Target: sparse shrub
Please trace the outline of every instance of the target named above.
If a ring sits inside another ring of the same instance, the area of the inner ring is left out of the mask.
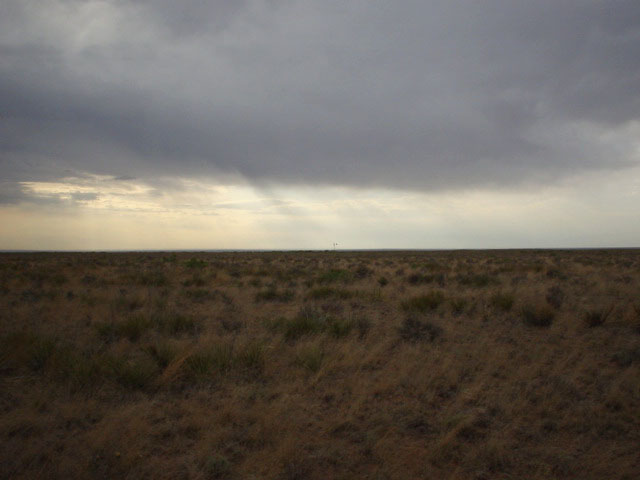
[[[176,313],[172,313],[162,319],[162,324],[168,333],[175,336],[185,333],[189,333],[194,334],[197,330],[197,325],[195,321],[192,317]]]
[[[176,350],[173,346],[166,342],[161,342],[151,345],[146,348],[147,353],[155,360],[158,366],[162,369],[166,368],[176,356]]]
[[[200,378],[207,376],[213,371],[224,373],[228,371],[233,366],[233,349],[231,345],[227,344],[214,344],[216,345],[204,347],[189,356],[184,363],[188,374],[193,377]]]
[[[640,346],[634,346],[636,347],[627,348],[614,353],[611,357],[611,360],[618,365],[622,367],[627,367],[633,363],[640,361]]]
[[[499,292],[492,295],[489,300],[489,305],[494,308],[505,312],[510,311],[514,303],[514,294],[504,293]]]
[[[372,270],[365,265],[360,265],[355,271],[355,277],[358,279],[362,279],[366,277],[371,275],[372,271]]]
[[[457,316],[463,313],[469,301],[465,298],[453,298],[449,301],[453,314]]]
[[[265,358],[266,346],[261,342],[254,341],[242,346],[237,353],[235,360],[238,366],[243,369],[256,372],[264,370]]]
[[[282,326],[285,339],[290,340],[295,340],[305,335],[310,335],[320,333],[327,328],[328,319],[323,313],[316,309],[307,306],[302,308],[294,318],[285,320]]]
[[[188,298],[195,302],[201,303],[205,301],[215,299],[215,293],[205,289],[188,289],[184,291],[184,295]]]
[[[588,327],[592,328],[603,325],[614,309],[612,304],[609,308],[599,308],[586,312],[584,318],[585,323]]]
[[[388,283],[388,281],[386,277],[382,276],[380,277],[379,277],[377,281],[380,287],[383,287],[387,285]]]
[[[103,341],[108,342],[114,341],[126,337],[132,342],[136,342],[151,325],[151,323],[148,319],[141,315],[134,315],[123,321],[117,322],[103,322],[96,324],[95,328]]]
[[[327,271],[320,275],[318,279],[318,283],[332,283],[339,282],[348,283],[353,279],[353,275],[349,271],[340,269],[332,269]]]
[[[129,318],[120,324],[118,326],[118,330],[121,336],[128,338],[132,342],[136,342],[141,336],[151,325],[148,319],[141,315],[136,315]]]
[[[551,325],[555,316],[555,311],[548,306],[543,304],[528,304],[522,307],[522,315],[524,323],[531,326],[540,327],[547,327]]]
[[[296,365],[300,366],[312,372],[316,372],[320,370],[324,357],[324,353],[321,347],[317,345],[307,345],[298,350],[295,361]]]
[[[487,287],[493,285],[499,285],[500,281],[496,278],[487,274],[468,274],[464,275],[458,276],[457,280],[460,285],[468,286],[478,288],[482,288]]]
[[[122,312],[131,312],[137,310],[143,306],[143,300],[137,297],[118,296],[113,303],[113,307],[115,311]]]
[[[158,287],[163,287],[168,285],[169,283],[168,279],[162,271],[153,271],[149,272],[144,272],[139,274],[136,279],[136,283],[140,285]]]
[[[413,342],[422,341],[433,341],[442,334],[442,330],[440,326],[435,325],[430,322],[420,320],[412,316],[406,317],[399,329],[399,335],[404,340]]]
[[[148,358],[144,358],[132,360],[124,359],[116,357],[111,357],[106,360],[107,363],[106,368],[111,377],[119,384],[127,389],[134,390],[144,389],[149,386],[151,382],[157,373],[157,368],[154,362]]]
[[[411,273],[407,278],[407,282],[412,285],[425,284],[432,283],[435,279],[434,275],[426,275],[418,273]]]
[[[547,291],[546,296],[546,300],[549,305],[557,309],[561,307],[564,301],[565,295],[563,290],[558,286],[551,286]]]
[[[331,318],[328,322],[328,331],[333,337],[337,338],[341,338],[346,336],[350,333],[354,326],[354,321],[350,318]]]
[[[226,478],[230,473],[231,469],[231,465],[228,459],[221,455],[214,455],[207,458],[204,465],[204,469],[208,477],[212,479]]]
[[[28,365],[30,369],[36,372],[40,372],[44,370],[48,362],[56,351],[56,342],[54,339],[37,336],[33,336],[31,339],[31,343],[28,348]]]
[[[194,257],[192,257],[192,258],[185,262],[185,266],[190,269],[203,269],[207,264],[204,260],[198,259]]]
[[[364,317],[358,317],[355,321],[356,327],[358,332],[358,336],[361,340],[363,338],[367,335],[371,328],[371,322],[368,318]]]
[[[439,291],[433,291],[426,294],[414,297],[403,302],[402,305],[403,309],[409,311],[426,312],[435,310],[444,302],[445,298],[443,293]]]
[[[333,297],[341,299],[346,299],[351,298],[355,293],[351,291],[346,289],[340,289],[326,286],[322,286],[312,290],[308,293],[309,298],[318,300]]]
[[[228,332],[237,332],[244,328],[244,322],[238,320],[227,318],[225,318],[221,320],[221,324],[224,330]]]
[[[265,301],[278,302],[287,302],[291,301],[294,297],[294,292],[290,290],[279,291],[274,288],[269,288],[269,289],[256,293],[255,300],[257,302]]]
[[[193,286],[198,287],[202,287],[206,285],[206,281],[201,277],[199,273],[194,273],[191,278],[186,279],[182,283],[183,286],[187,287],[191,287]]]

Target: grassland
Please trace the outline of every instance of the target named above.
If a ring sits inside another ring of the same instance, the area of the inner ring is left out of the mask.
[[[239,253],[19,253],[0,255],[0,478],[77,478],[382,479],[634,479],[640,476],[640,250],[586,251],[323,252]]]

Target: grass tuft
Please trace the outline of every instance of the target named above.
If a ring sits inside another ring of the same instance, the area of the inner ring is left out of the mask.
[[[555,317],[555,310],[544,304],[527,304],[523,306],[521,313],[523,320],[526,325],[537,327],[549,327],[552,323]]]
[[[432,341],[442,335],[442,328],[430,322],[417,319],[413,317],[406,317],[398,331],[400,336],[403,340],[412,342],[425,341]]]
[[[444,302],[445,298],[444,294],[439,291],[433,291],[426,294],[414,297],[407,300],[402,303],[402,308],[407,311],[414,311],[422,313],[435,310]]]

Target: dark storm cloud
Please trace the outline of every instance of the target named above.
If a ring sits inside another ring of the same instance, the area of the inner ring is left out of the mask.
[[[551,1],[319,2],[307,1],[129,2],[27,1],[4,1],[0,9],[0,170],[6,181],[61,178],[73,171],[137,177],[241,175],[254,182],[297,182],[428,189],[506,186],[547,181],[587,170],[620,168],[637,161],[633,156],[634,139],[619,133],[640,117],[640,3],[636,1]]]

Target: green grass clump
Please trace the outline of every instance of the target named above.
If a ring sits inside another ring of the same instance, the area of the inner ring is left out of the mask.
[[[235,353],[234,364],[240,369],[253,371],[255,372],[264,370],[266,346],[261,342],[252,341],[239,348],[236,354]]]
[[[215,344],[202,348],[188,357],[185,362],[185,366],[188,376],[195,378],[203,378],[215,372],[222,373],[229,371],[232,367],[234,362],[233,347],[229,344]]]
[[[293,318],[285,321],[282,326],[284,335],[286,340],[295,340],[305,335],[310,335],[320,333],[324,331],[327,328],[328,320],[327,316],[315,309],[308,307],[303,307],[297,315]]]
[[[439,291],[433,291],[426,294],[414,297],[407,300],[402,303],[402,308],[407,311],[414,311],[422,313],[435,310],[444,302],[445,298],[443,293]]]

